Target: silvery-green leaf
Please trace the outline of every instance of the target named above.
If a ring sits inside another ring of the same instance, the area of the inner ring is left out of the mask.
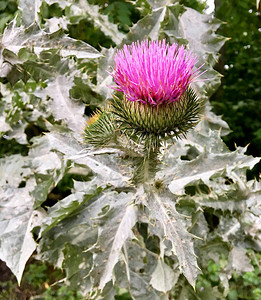
[[[133,197],[132,193],[124,193],[106,192],[102,195],[97,195],[98,188],[94,193],[86,187],[86,189],[75,193],[62,200],[50,209],[48,217],[45,220],[43,226],[42,239],[40,243],[40,252],[38,257],[51,262],[58,266],[65,265],[70,275],[73,274],[73,282],[83,290],[88,286],[91,277],[94,287],[98,287],[100,283],[102,288],[112,278],[114,266],[121,258],[121,248],[128,238],[132,237],[131,227],[136,223],[136,216],[135,207],[130,206]],[[77,261],[71,259],[71,254],[68,247],[72,246],[75,254],[78,258]],[[92,182],[90,182],[89,189],[93,187]],[[87,254],[82,255],[82,251]],[[91,191],[92,195],[88,195]]]
[[[166,5],[171,4],[172,1],[170,0],[147,0],[147,1],[150,5],[152,8],[153,9],[155,10],[161,7],[168,6]]]
[[[58,0],[60,1],[54,0],[43,0],[49,5],[58,4],[62,9],[66,9],[65,8],[70,6],[72,5],[74,1],[68,0]]]
[[[5,117],[4,116],[0,116],[0,134],[5,133],[7,131],[11,130],[11,128],[9,124],[5,121]]]
[[[227,257],[229,253],[230,249],[228,244],[224,241],[223,241],[221,237],[216,237],[214,238],[210,236],[207,242],[200,247],[201,264],[207,266],[207,264],[209,260],[213,260],[217,265],[218,263],[219,265],[221,256],[223,256]]]
[[[250,272],[254,271],[254,269],[249,258],[246,254],[246,249],[243,249],[245,248],[235,246],[235,247],[230,251],[228,259],[228,264],[226,268],[231,272],[235,271],[237,273],[241,274],[244,272]]]
[[[6,49],[13,52],[13,53],[18,54],[19,50],[23,48],[28,48],[33,50],[37,54],[45,50],[54,49],[60,50],[61,56],[67,56],[74,55],[78,58],[96,58],[100,56],[100,53],[96,49],[84,42],[73,39],[68,37],[60,30],[53,33],[47,33],[40,29],[38,25],[34,23],[27,28],[26,29],[23,25],[19,27],[16,26],[16,19],[7,26],[3,34],[2,39],[1,48],[2,50]]]
[[[105,268],[104,273],[103,273],[99,284],[99,288],[103,289],[106,283],[110,281],[112,279],[113,275],[113,270],[115,266],[119,259],[122,248],[127,239],[129,239],[134,236],[131,230],[132,228],[135,224],[137,220],[136,213],[136,208],[133,206],[128,206],[123,216],[121,216],[121,220],[118,220],[118,223],[116,232],[114,237],[113,238],[113,242],[108,256],[108,260],[105,264]],[[110,227],[110,230],[114,229]]]
[[[129,174],[127,174],[128,169],[122,164],[118,163],[119,159],[118,155],[96,155],[88,154],[83,156],[79,155],[68,157],[71,160],[78,164],[83,164],[90,168],[93,172],[97,174],[97,176],[103,179],[104,183],[111,184],[116,187],[116,186],[121,187],[129,185],[129,181],[130,179]]]
[[[149,15],[146,16],[142,19],[130,29],[130,31],[127,35],[126,40],[125,38],[124,42],[134,42],[138,40],[142,40],[148,38],[149,38],[153,40],[157,40],[159,37],[159,33],[160,27],[166,12],[166,8],[164,7],[154,11]]]
[[[161,259],[159,259],[156,267],[152,275],[150,283],[153,287],[154,288],[159,291],[165,293],[172,289],[173,287],[176,283],[180,274],[176,270],[176,274],[173,269],[169,266]]]
[[[23,179],[24,178],[25,178],[32,173],[28,165],[29,161],[29,159],[19,154],[15,154],[17,155],[8,156],[5,158],[0,158],[0,186],[2,187],[6,186],[8,189],[8,187],[12,187],[17,188]]]
[[[101,105],[104,101],[100,88],[97,88],[96,85],[95,85],[91,83],[89,78],[84,78],[84,75],[80,74],[74,77],[74,84],[70,90],[70,95],[73,99],[83,101],[85,104],[90,105],[97,106]],[[106,87],[109,92],[110,92],[110,88]]]
[[[53,132],[45,135],[46,140],[50,143],[50,147],[54,150],[64,154],[65,155],[64,159],[72,161],[77,164],[85,167],[89,169],[96,174],[103,182],[103,186],[110,184],[114,186],[122,187],[129,184],[130,176],[127,172],[130,172],[129,168],[122,162],[119,151],[114,149],[112,153],[111,152],[112,149],[105,149],[102,151],[104,154],[97,152],[89,151],[85,149],[83,145],[78,142],[72,135],[67,133],[61,134]]]
[[[100,93],[106,98],[111,98],[112,90],[108,87],[114,85],[113,81],[113,77],[109,74],[108,75],[108,71],[111,72],[114,65],[113,57],[115,54],[115,49],[113,48],[108,49],[104,48],[103,48],[101,52],[103,56],[99,59],[99,63],[97,73],[97,88]]]
[[[77,102],[70,98],[70,94],[69,93],[70,89],[73,84],[73,79],[64,75],[57,75],[52,81],[48,82],[47,87],[43,89],[38,89],[34,94],[38,97],[45,99],[52,98],[49,108],[57,121],[63,120],[67,125],[75,134],[80,140],[81,134],[85,124],[84,112],[85,106],[84,104]]]
[[[72,133],[67,131],[57,131],[51,126],[50,125],[50,130],[52,127],[52,132],[45,134],[45,136],[41,139],[45,139],[47,144],[50,149],[54,150],[63,154],[67,157],[76,155],[80,155],[81,151],[85,149],[84,145],[75,139]]]
[[[66,30],[68,30],[68,25],[71,23],[64,17],[59,17],[61,18],[54,17],[50,19],[48,19],[47,18],[46,23],[45,27],[48,28],[48,32],[53,33],[61,29]]]
[[[33,178],[26,181],[26,178],[30,176],[31,171],[28,167],[28,158],[18,155],[19,154],[0,159],[0,175],[1,180],[0,191],[0,233],[0,259],[6,262],[7,265],[15,275],[19,283],[20,283],[26,262],[36,248],[36,244],[31,233],[34,226],[41,224],[41,220],[44,214],[43,210],[33,210],[33,200],[30,194],[36,184]]]
[[[261,224],[260,219],[261,221],[261,216],[259,215],[254,214],[250,211],[246,211],[242,218],[242,223],[244,231],[244,233],[249,235],[250,236],[260,244],[261,240]]]
[[[115,44],[120,44],[124,37],[124,34],[119,31],[116,25],[110,22],[107,15],[104,15],[99,12],[99,6],[89,4],[88,1],[82,0],[81,0],[77,2],[79,3],[73,3],[75,4],[71,6],[70,13],[71,16],[77,16],[78,14],[79,18],[78,21],[83,18],[87,18],[93,22],[95,26],[99,28],[104,34],[110,37]]]
[[[187,184],[201,180],[207,185],[209,181],[214,174],[226,169],[229,172],[238,168],[242,169],[249,168],[251,169],[260,159],[244,155],[246,148],[238,148],[233,152],[229,153],[221,154],[210,152],[206,149],[203,153],[193,160],[188,162],[179,160],[177,160],[175,166],[171,168],[171,172],[175,178],[170,182],[169,187],[170,191],[174,194],[181,194],[184,192],[184,188]]]
[[[189,231],[195,236],[199,237],[200,238],[199,243],[206,240],[208,235],[209,231],[208,225],[203,213],[201,210],[197,210],[192,216],[191,225],[189,228]]]
[[[202,287],[202,290],[198,291],[192,290],[194,289],[190,286],[184,284],[184,285],[181,286],[181,290],[177,296],[175,295],[176,296],[175,299],[180,300],[186,299],[187,300],[197,300],[201,299],[208,300],[215,300],[224,299],[221,297],[223,297],[222,293],[215,287],[214,288],[210,285],[206,287]]]
[[[62,157],[61,153],[52,151],[52,147],[45,136],[36,137],[32,140],[33,142],[29,152],[30,163],[30,167],[34,174],[36,182],[36,186],[31,193],[34,199],[34,208],[38,207],[46,200],[48,195],[51,191],[58,183],[63,177],[66,171],[67,161]]]
[[[180,18],[180,22],[179,26],[181,31],[183,31],[184,37],[188,40],[190,49],[192,49],[195,53],[200,61],[203,62],[207,61],[213,66],[216,62],[219,55],[218,51],[224,44],[227,39],[214,33],[219,27],[221,25],[221,21],[218,20],[211,15],[202,14],[195,10],[191,8],[186,7],[186,11],[184,13]],[[212,29],[212,34],[206,34]]]
[[[134,300],[167,300],[168,298],[167,294],[160,292],[156,291],[150,284],[151,277],[154,271],[159,257],[152,252],[148,250],[142,242],[137,242],[134,241],[126,243],[124,251],[125,264],[123,263],[120,267],[118,264],[118,270],[116,270],[116,281],[120,288],[122,283],[125,284],[124,280],[125,278],[128,283],[131,296]]]
[[[172,252],[176,255],[179,262],[179,266],[182,272],[192,286],[195,286],[195,283],[197,276],[200,272],[200,270],[197,264],[196,256],[194,252],[192,240],[191,235],[187,232],[186,227],[186,223],[182,220],[182,216],[176,211],[175,204],[173,199],[171,199],[171,195],[160,194],[154,191],[147,195],[147,200],[141,200],[144,205],[146,205],[149,210],[149,217],[156,222],[155,226],[155,230],[158,228],[159,232],[158,236],[161,237],[163,230],[164,234],[164,239],[171,241],[171,248]]]
[[[76,210],[87,201],[88,201],[97,196],[102,192],[102,188],[96,185],[96,180],[94,179],[84,184],[84,189],[81,189],[81,191],[77,191],[74,193],[61,200],[53,206],[48,209],[48,217],[45,218],[44,223],[41,228],[40,235],[42,235],[48,231],[60,222],[70,214]],[[77,187],[77,182],[75,182],[75,183]]]
[[[38,14],[40,10],[40,7],[42,3],[42,0],[33,0],[35,1],[27,0],[19,0],[18,3],[18,8],[21,10],[22,14],[22,18],[23,22],[25,25],[27,27],[36,21],[38,22],[39,20]]]
[[[115,288],[112,282],[109,282],[102,291],[97,289],[92,289],[86,296],[88,300],[102,300],[106,299],[111,300],[115,300],[115,297],[116,293]]]
[[[123,246],[127,240],[133,238],[132,227],[136,224],[137,218],[136,208],[131,203],[134,195],[131,193],[120,193],[112,198],[112,194],[107,194],[106,199],[108,202],[106,210],[104,208],[104,216],[98,217],[97,222],[102,224],[105,221],[106,226],[102,226],[99,231],[98,239],[95,248],[98,252],[94,259],[94,263],[95,267],[92,274],[95,280],[99,279],[99,288],[102,290],[107,282],[109,282],[113,277],[113,271],[114,267],[121,257],[121,251]]]
[[[31,187],[24,187],[26,188],[0,189],[1,194],[0,199],[1,214],[0,223],[1,233],[0,238],[1,242],[0,251],[0,256],[1,260],[5,261],[7,265],[16,277],[19,284],[21,282],[22,276],[26,263],[36,248],[36,244],[33,238],[31,231],[34,227],[40,225],[42,220],[45,215],[44,210],[33,210],[33,200],[30,196]],[[26,185],[30,185],[29,180]]]
[[[260,213],[259,201],[261,193],[260,185],[252,181],[247,182],[244,169],[242,170],[239,168],[231,172],[218,172],[210,178],[207,190],[201,190],[202,180],[197,183],[192,183],[189,187],[194,188],[197,192],[193,197],[193,201],[197,203],[202,207],[208,207],[213,208],[216,210],[220,209],[222,210],[237,211],[241,213],[247,210],[255,211],[258,216]],[[189,198],[191,196],[185,196],[185,198]]]
[[[31,168],[35,173],[47,175],[51,173],[49,172],[54,169],[61,170],[64,168],[63,161],[61,155],[58,154],[51,151],[52,149],[48,143],[47,144],[47,139],[44,137],[38,137],[33,139],[33,144],[30,149],[29,154],[30,159],[31,157],[30,166]]]
[[[92,254],[87,252],[81,251],[82,249],[70,243],[67,243],[64,248],[63,253],[63,259],[64,259],[62,268],[66,270],[66,276],[65,281],[64,279],[65,284],[69,285],[74,288],[75,288],[85,296],[89,291],[93,291],[92,288],[92,284],[90,278],[87,276],[90,271],[92,264]]]
[[[214,131],[221,131],[221,136],[224,136],[230,133],[231,131],[228,125],[221,117],[216,115],[211,111],[211,107],[209,102],[206,102],[205,107],[205,111],[204,118],[198,125],[198,127],[202,133],[205,131],[210,129]]]
[[[229,242],[240,240],[242,235],[242,230],[240,222],[241,221],[234,217],[230,218],[226,218],[222,217],[221,216],[218,228],[219,234],[225,242]]]

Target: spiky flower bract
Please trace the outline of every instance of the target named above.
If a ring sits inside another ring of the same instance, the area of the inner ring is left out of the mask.
[[[99,111],[95,112],[87,123],[87,125],[84,131],[84,139],[86,143],[89,143],[97,147],[99,147],[105,145],[109,143],[115,139],[115,135],[116,125],[114,121],[114,117],[110,112],[97,110]]]

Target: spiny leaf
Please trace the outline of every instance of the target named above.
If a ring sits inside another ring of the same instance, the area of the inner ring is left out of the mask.
[[[149,217],[156,221],[156,226],[159,230],[159,238],[164,232],[164,238],[170,241],[172,246],[171,249],[176,256],[179,262],[179,266],[182,272],[192,286],[195,286],[195,283],[197,276],[200,272],[200,270],[197,264],[196,256],[194,252],[193,246],[190,235],[186,230],[185,222],[182,221],[182,217],[178,213],[175,208],[175,204],[169,195],[160,194],[155,191],[151,193],[148,193],[147,198],[145,201],[142,199],[143,204],[147,206],[149,210]]]
[[[176,270],[176,274],[172,268],[165,263],[162,259],[159,259],[156,267],[152,275],[150,283],[155,289],[161,292],[167,293],[170,289],[171,290],[176,283],[180,274]]]
[[[173,180],[170,182],[169,187],[170,191],[175,194],[182,194],[184,190],[184,187],[190,183],[200,180],[202,180],[206,185],[214,174],[221,171],[225,169],[229,171],[238,169],[251,168],[260,160],[258,158],[254,158],[244,155],[246,148],[239,148],[233,152],[223,154],[210,152],[206,149],[198,157],[191,161],[186,161],[176,160],[175,164],[171,170],[172,176],[175,176]],[[167,170],[164,169],[165,175],[162,174],[165,178]]]
[[[38,89],[34,94],[38,97],[45,99],[49,97],[53,100],[51,100],[50,108],[54,116],[57,121],[61,120],[65,121],[68,126],[75,134],[79,139],[83,130],[85,121],[84,115],[84,111],[85,107],[84,105],[71,99],[69,93],[70,89],[73,84],[73,78],[65,75],[57,75],[54,80],[49,82],[46,88],[42,89]]]
[[[102,251],[94,260],[95,268],[93,272],[95,282],[99,278],[99,288],[103,289],[106,283],[110,281],[113,277],[113,270],[116,264],[119,260],[121,256],[121,250],[127,239],[133,238],[132,228],[136,223],[137,219],[136,208],[130,204],[133,199],[133,193],[122,193],[110,199],[109,193],[106,197],[111,202],[108,202],[109,207],[105,211],[104,217],[106,226],[102,227],[99,233],[98,240],[95,249]],[[103,221],[102,214],[101,217],[97,218],[98,224]]]
[[[149,3],[153,10],[155,10],[161,7],[162,7],[166,6],[172,2],[171,0],[147,0],[148,4]]]
[[[196,82],[197,89],[199,92],[203,91],[207,92],[208,96],[209,96],[216,90],[220,83],[220,77],[218,73],[211,68],[217,61],[219,48],[220,49],[224,44],[227,39],[214,33],[222,23],[210,15],[202,14],[193,9],[187,7],[185,8],[177,3],[167,6],[165,15],[160,27],[161,37],[168,37],[171,43],[176,42],[184,44],[184,43],[198,56],[198,66],[204,64],[201,70],[207,72],[202,75],[200,81]],[[211,30],[212,34],[208,34]]]
[[[2,186],[6,185],[6,187],[10,186],[11,187],[18,187],[22,180],[32,173],[28,167],[28,163],[29,161],[27,157],[24,157],[19,154],[18,154],[16,155],[15,155],[0,159],[0,185]]]
[[[92,180],[86,183],[85,186],[84,192],[80,191],[72,194],[61,200],[56,204],[50,208],[49,207],[48,213],[48,217],[45,218],[44,223],[39,234],[40,236],[43,235],[60,222],[65,218],[78,209],[82,205],[86,202],[97,196],[102,192],[102,188],[96,185],[96,180]]]
[[[26,47],[33,50],[37,55],[44,50],[55,49],[60,50],[61,55],[64,56],[74,55],[78,58],[96,58],[100,56],[100,53],[96,49],[89,45],[81,41],[75,40],[66,36],[61,30],[50,34],[45,32],[41,30],[37,24],[35,23],[26,28],[23,25],[19,27],[16,26],[16,20],[13,20],[6,28],[3,34],[1,48],[6,49],[13,52],[13,53],[18,54],[19,50]]]
[[[108,69],[110,72],[110,68],[112,68],[114,64],[113,60],[116,50],[115,48],[105,49],[107,48],[102,48],[101,52],[102,56],[103,57],[99,58],[99,63],[97,69],[97,90],[106,98],[104,99],[111,98],[111,89],[108,88],[108,86],[112,86],[113,84],[113,78],[112,76],[108,74]]]
[[[77,164],[83,166],[87,168],[97,175],[99,179],[103,182],[102,185],[105,186],[111,184],[116,187],[122,187],[128,185],[129,176],[128,172],[130,172],[129,167],[124,164],[119,156],[122,153],[118,150],[112,149],[105,149],[101,151],[86,151],[85,147],[76,140],[71,134],[67,133],[58,133],[53,132],[51,133],[47,133],[44,138],[47,140],[53,150],[64,154],[64,160],[68,161],[72,161]]]
[[[204,118],[201,123],[200,126],[202,133],[207,130],[207,131],[210,129],[214,131],[220,131],[220,135],[223,136],[224,136],[230,133],[231,131],[227,123],[223,120],[222,120],[221,116],[218,116],[214,114],[211,110],[212,110],[211,106],[209,102],[206,102],[205,109],[205,113]]]
[[[249,258],[246,254],[247,250],[239,246],[236,246],[230,251],[228,259],[228,264],[226,268],[229,273],[236,272],[240,274],[241,272],[241,274],[244,272],[253,272],[254,270],[253,266],[252,266]]]
[[[133,235],[132,230],[131,232],[132,227],[136,224],[137,219],[136,214],[136,208],[133,206],[128,206],[125,212],[120,221],[115,235],[113,239],[113,243],[109,253],[109,255],[107,255],[108,259],[108,260],[105,265],[105,269],[103,273],[99,284],[99,288],[102,289],[104,288],[106,283],[112,279],[113,275],[113,270],[115,266],[119,259],[122,248],[126,240],[131,238]],[[109,229],[112,230],[112,228]]]
[[[181,38],[186,39],[190,48],[198,57],[201,63],[207,60],[213,67],[218,56],[218,50],[222,47],[226,40],[227,39],[214,33],[219,27],[222,22],[212,17],[212,15],[202,14],[193,9],[186,7],[182,9],[182,6],[178,4],[173,4],[168,6],[167,7],[167,13],[162,26],[161,30],[170,37],[174,42],[176,38]],[[210,35],[205,34],[210,30],[214,32]],[[172,25],[176,24],[176,26]]]
[[[121,249],[126,240],[132,237],[132,233],[131,229],[136,222],[136,216],[135,207],[129,206],[133,197],[132,193],[123,193],[117,194],[109,191],[98,195],[93,188],[93,181],[78,185],[77,192],[67,197],[51,208],[49,214],[44,223],[45,230],[41,233],[43,238],[40,244],[41,250],[39,257],[50,260],[56,265],[64,264],[70,274],[74,274],[75,278],[73,281],[77,286],[86,291],[86,282],[91,279],[96,287],[104,288],[105,284],[111,280],[114,267],[121,258]],[[70,245],[73,245],[73,251],[77,257],[77,261],[71,259]],[[85,193],[87,198],[83,201]],[[87,254],[81,255],[83,251]],[[75,279],[78,278],[78,283]],[[84,273],[83,277],[80,276]]]
[[[117,280],[117,285],[124,287],[128,284],[131,297],[136,300],[167,300],[168,298],[167,294],[163,294],[163,293],[156,290],[150,285],[150,281],[153,273],[155,270],[155,265],[157,264],[158,258],[155,254],[147,249],[142,241],[134,241],[130,241],[126,243],[126,247],[124,249],[124,255],[125,263],[119,264],[116,268],[115,272]]]
[[[92,21],[96,27],[100,28],[103,33],[111,38],[115,43],[116,44],[120,44],[124,37],[124,34],[123,34],[118,30],[117,25],[113,24],[114,23],[109,22],[108,17],[107,15],[102,15],[99,11],[99,6],[95,5],[91,5],[86,1],[84,1],[80,0],[77,4],[73,4],[79,9],[74,11],[78,12],[80,8],[81,12],[81,18],[85,18],[88,16]],[[72,8],[72,14],[74,14],[73,11],[73,5]]]
[[[21,10],[22,14],[22,18],[23,22],[25,25],[27,27],[36,21],[38,22],[39,21],[38,14],[40,10],[40,7],[42,3],[42,0],[37,0],[33,1],[27,0],[19,0],[18,3],[18,8]]]
[[[24,188],[22,183],[31,175],[28,165],[29,159],[19,155],[12,156],[0,159],[0,174],[4,174],[1,176],[0,199],[1,214],[0,219],[1,233],[0,238],[1,242],[0,247],[0,256],[1,260],[5,261],[7,265],[16,276],[18,283],[20,283],[26,262],[32,254],[36,247],[36,244],[31,233],[33,227],[41,223],[44,213],[42,210],[33,210],[33,200],[30,194],[35,185],[35,181],[31,178],[26,182]]]
[[[152,12],[151,14],[146,16],[142,19],[130,29],[130,31],[127,35],[126,39],[124,39],[124,42],[128,42],[128,43],[137,41],[138,40],[143,40],[147,38],[149,38],[152,40],[157,40],[159,37],[159,33],[160,25],[163,20],[164,16],[166,12],[166,8],[164,6],[163,8],[159,8],[158,10]]]
[[[216,210],[229,211],[233,212],[237,211],[241,213],[246,211],[249,209],[251,210],[255,208],[258,212],[258,207],[257,203],[261,193],[260,188],[255,185],[252,181],[247,182],[244,168],[243,170],[239,169],[231,172],[218,172],[212,177],[208,184],[207,189],[203,182],[193,183],[187,186],[187,189],[195,190],[192,201],[194,201],[202,207],[205,208],[212,208]],[[186,195],[184,198],[191,199],[191,196]]]
[[[70,96],[75,99],[80,100],[89,105],[97,106],[101,105],[104,101],[104,99],[95,85],[91,83],[89,78],[83,78],[84,76],[83,74],[79,74],[79,75],[74,77],[74,84],[72,88],[70,90]]]
[[[34,207],[37,208],[46,200],[48,195],[51,191],[58,183],[61,180],[65,173],[67,164],[63,159],[59,153],[53,152],[45,137],[39,137],[33,139],[33,144],[30,149],[29,154],[30,160],[31,158],[30,165],[31,169],[34,173],[37,185],[30,194],[34,197]]]

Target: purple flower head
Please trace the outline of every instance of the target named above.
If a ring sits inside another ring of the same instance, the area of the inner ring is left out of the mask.
[[[189,85],[195,78],[199,76],[199,69],[193,70],[198,58],[189,51],[185,50],[184,46],[177,47],[177,44],[169,45],[165,40],[161,41],[150,41],[146,40],[141,42],[138,41],[129,45],[124,45],[123,50],[118,50],[114,58],[115,64],[115,68],[111,74],[114,78],[115,82],[118,85],[111,88],[124,93],[126,97],[129,101],[138,101],[150,104],[154,106],[165,103],[175,102],[180,98],[187,89]]]

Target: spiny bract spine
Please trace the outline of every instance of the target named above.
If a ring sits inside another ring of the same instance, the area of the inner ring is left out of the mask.
[[[137,102],[128,101],[124,95],[120,98],[113,94],[113,100],[110,101],[113,113],[117,116],[116,119],[120,124],[120,129],[125,130],[132,131],[137,134],[148,135],[154,134],[159,136],[162,138],[173,136],[177,137],[181,135],[185,136],[186,132],[198,122],[200,113],[202,109],[202,103],[197,96],[193,89],[189,88],[181,97],[178,101],[163,104],[155,106],[150,104]]]

